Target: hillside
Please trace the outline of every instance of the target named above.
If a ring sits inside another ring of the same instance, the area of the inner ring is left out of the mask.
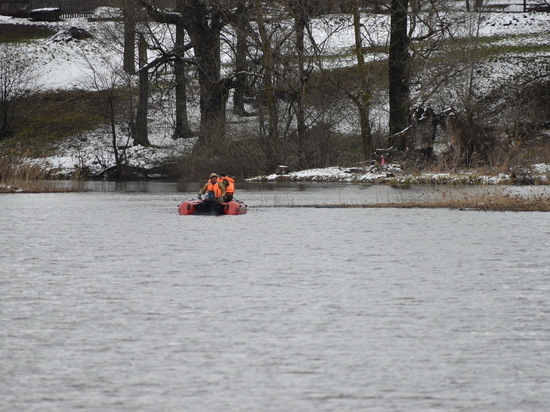
[[[17,138],[4,140],[2,150],[6,151],[17,142],[33,149],[27,152],[56,173],[68,176],[76,170],[83,171],[92,176],[100,174],[114,165],[112,138],[103,88],[110,87],[120,93],[136,84],[134,79],[126,83],[113,73],[121,64],[120,46],[109,38],[114,23],[92,22],[82,18],[50,23],[37,22],[0,16],[0,45],[15,44],[20,55],[32,56],[37,76],[30,95],[23,100],[20,121],[26,127],[19,127]],[[485,114],[492,125],[513,115],[516,109],[510,98],[526,92],[533,99],[540,93],[534,112],[541,124],[550,120],[550,43],[550,13],[484,13],[478,22],[476,51],[478,55],[475,70],[475,88],[493,112]],[[171,99],[158,93],[152,96],[149,108],[149,133],[150,147],[132,146],[124,120],[116,125],[120,149],[128,166],[152,170],[172,175],[203,173],[203,168],[195,164],[200,160],[188,158],[196,138],[172,140],[174,124]],[[477,176],[486,174],[509,176],[534,172],[547,178],[550,161],[550,131],[543,128],[506,150],[500,156],[514,157],[513,161],[500,158],[481,164],[482,169],[463,171]],[[313,32],[319,43],[325,42],[323,65],[325,70],[340,71],[345,81],[352,81],[353,55],[353,31],[349,24],[349,16],[338,15],[313,21]],[[323,165],[340,168],[362,176],[373,169],[352,167],[360,161],[354,138],[358,133],[356,114],[347,106],[328,117],[334,144]],[[249,165],[231,169],[233,159],[223,159],[218,163],[204,160],[205,170],[225,168],[228,172],[246,177],[273,172],[251,164],[248,158],[254,158],[253,150],[247,153],[246,141],[252,130],[257,127],[257,118],[253,116],[243,118],[232,112],[228,101],[228,138],[239,141],[231,155],[236,158],[242,155]],[[434,95],[427,97],[421,83],[413,84],[413,93],[417,102],[440,112],[460,102],[463,77],[457,76]],[[374,87],[377,95],[371,115],[378,147],[387,147],[387,108],[383,68]],[[401,163],[376,170],[384,175],[417,174],[421,172],[443,172],[449,166],[441,161],[426,165]],[[450,55],[457,51],[448,49],[426,61],[420,60],[415,70],[427,77],[450,63]],[[387,15],[371,15],[363,17],[374,26],[379,25],[385,29],[375,35],[381,44],[387,43]],[[198,128],[199,112],[197,99],[189,98],[188,112],[192,128]],[[439,128],[435,148],[439,155],[448,149],[448,136]],[[472,28],[465,23],[456,27],[453,36],[468,42]],[[67,34],[71,26],[84,29],[94,37],[78,40]],[[120,98],[115,108],[121,117],[130,109]],[[312,97],[326,86],[321,75],[317,80],[321,86],[311,87]],[[369,58],[374,64],[382,58],[379,52],[373,51]],[[230,70],[229,53],[224,53],[224,70]],[[155,50],[149,50],[149,60],[156,58]],[[526,88],[509,87],[525,82]],[[18,36],[5,35],[18,31]]]

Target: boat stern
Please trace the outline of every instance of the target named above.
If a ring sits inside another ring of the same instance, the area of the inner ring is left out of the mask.
[[[223,208],[224,214],[229,215],[239,215],[246,214],[247,212],[247,206],[244,202],[232,200],[232,201],[225,203]]]

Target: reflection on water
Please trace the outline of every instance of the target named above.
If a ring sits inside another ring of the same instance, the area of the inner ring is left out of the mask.
[[[84,191],[101,192],[125,192],[129,193],[133,192],[146,193],[156,193],[173,192],[178,191],[178,183],[173,182],[151,181],[80,181],[50,181],[49,183],[56,187],[67,188],[72,188]]]
[[[244,201],[250,206],[284,206],[321,204],[366,204],[412,202],[427,202],[453,198],[461,198],[465,196],[476,196],[496,192],[527,197],[543,196],[550,197],[550,186],[501,186],[489,185],[485,186],[409,185],[398,186],[340,183],[292,182],[237,182],[236,198]],[[141,193],[179,193],[182,201],[194,198],[204,183],[184,181],[176,182],[145,181],[129,182],[88,181],[79,183],[82,190],[97,192]],[[74,182],[58,181],[52,183],[62,187],[73,187]]]
[[[550,213],[498,213],[448,210],[289,208],[255,207],[243,216],[178,216],[177,205],[183,197],[195,195],[195,189],[141,192],[138,185],[124,192],[0,195],[0,291],[0,410],[171,411],[278,411],[282,409],[301,411],[546,411],[550,400],[550,288],[547,277],[550,264]],[[305,190],[258,190],[242,187],[242,198],[253,205],[296,204],[312,199],[327,201],[421,195],[422,190],[392,190],[371,186],[339,186],[327,189],[306,185]]]

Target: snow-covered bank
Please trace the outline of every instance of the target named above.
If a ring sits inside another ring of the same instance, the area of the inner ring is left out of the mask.
[[[382,166],[378,165],[366,167],[355,167],[349,168],[333,167],[305,170],[283,174],[274,174],[246,179],[250,181],[259,181],[274,182],[281,181],[304,182],[338,182],[384,184],[487,184],[491,185],[498,184],[538,184],[545,185],[550,184],[550,164],[535,164],[529,170],[525,169],[521,174],[516,174],[480,175],[473,172],[443,173],[433,173],[425,172],[417,174],[410,174],[404,173],[398,164],[387,164]]]

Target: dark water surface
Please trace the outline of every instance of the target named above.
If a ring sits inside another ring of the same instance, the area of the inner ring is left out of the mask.
[[[178,216],[176,206],[197,190],[192,186],[186,194],[151,186],[104,192],[0,196],[0,411],[282,411],[547,411],[550,400],[550,214],[409,209],[272,208],[263,206],[317,202],[394,196],[388,190],[342,186],[319,190],[262,191],[242,190],[240,197],[252,206],[246,216]],[[397,196],[418,192],[415,188]]]

